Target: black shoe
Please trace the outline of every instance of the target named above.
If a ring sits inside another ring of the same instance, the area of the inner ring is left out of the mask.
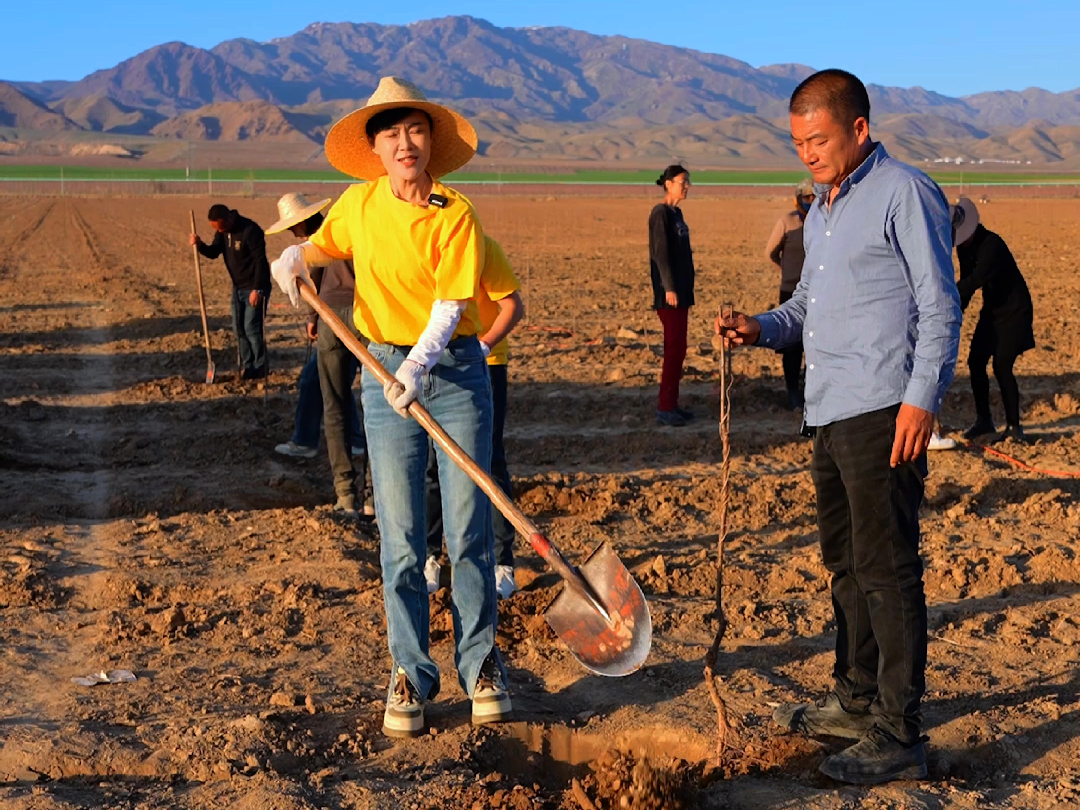
[[[777,708],[773,714],[773,720],[778,725],[792,731],[814,736],[830,736],[854,739],[860,739],[874,726],[874,717],[868,713],[849,712],[842,705],[839,698],[834,692],[830,692],[826,697],[812,704],[785,704]]]
[[[909,745],[905,745],[888,732],[874,725],[860,741],[841,752],[826,758],[819,768],[822,773],[837,781],[861,785],[874,785],[896,780],[906,780],[923,779],[927,777],[926,753],[924,743],[924,737]]]
[[[686,419],[675,410],[669,411],[659,411],[658,409],[656,416],[657,423],[664,426],[679,427],[686,425]]]
[[[267,375],[267,368],[263,365],[262,367],[250,368],[245,368],[242,373],[242,379],[247,380],[264,379]]]
[[[992,420],[980,418],[963,434],[965,439],[971,440],[984,435],[996,433],[996,428]]]
[[[1028,440],[1022,428],[1019,424],[1011,424],[1007,426],[1002,435],[1002,439],[1011,439],[1020,443],[1027,443]]]
[[[684,409],[680,407],[676,407],[674,412],[683,418],[684,422],[689,422],[695,419],[695,413],[691,411]]]

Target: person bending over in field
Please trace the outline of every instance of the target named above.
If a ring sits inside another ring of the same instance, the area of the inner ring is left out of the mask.
[[[222,255],[233,286],[231,305],[233,328],[240,349],[241,379],[257,379],[267,377],[268,363],[263,329],[266,309],[270,292],[270,270],[266,254],[264,232],[258,224],[222,204],[215,204],[209,209],[208,219],[215,232],[214,240],[207,246],[196,233],[190,235],[190,244],[196,246],[200,254],[213,260]]]

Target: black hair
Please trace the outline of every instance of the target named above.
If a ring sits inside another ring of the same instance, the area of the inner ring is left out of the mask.
[[[664,187],[666,182],[673,180],[679,176],[685,174],[689,179],[689,172],[687,168],[680,164],[673,164],[666,167],[660,176],[656,181],[657,186]]]
[[[854,74],[838,69],[826,69],[813,74],[799,84],[792,94],[789,104],[789,113],[793,115],[804,116],[815,110],[824,109],[841,125],[851,125],[860,117],[870,121],[870,101],[865,85]]]
[[[298,224],[301,228],[304,236],[311,236],[317,232],[321,226],[324,220],[324,216],[321,212],[317,212],[312,215]]]
[[[225,204],[215,204],[210,207],[207,217],[209,221],[224,221],[229,219],[232,211]]]
[[[411,107],[397,107],[384,110],[372,116],[366,124],[365,130],[369,139],[373,139],[377,133],[395,126],[411,114],[418,112],[422,113],[427,119],[430,127],[434,129],[432,117],[426,111]]]

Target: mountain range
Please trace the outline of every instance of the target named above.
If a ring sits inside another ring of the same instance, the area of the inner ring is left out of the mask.
[[[793,88],[814,69],[797,63],[756,67],[730,57],[616,36],[599,36],[566,28],[502,28],[472,17],[454,16],[395,27],[363,23],[313,23],[294,35],[266,42],[232,38],[207,51],[178,42],[162,44],[76,81],[0,83],[0,139],[14,141],[81,133],[193,141],[256,141],[319,144],[335,118],[363,103],[382,75],[401,75],[415,82],[433,99],[447,102],[472,117],[481,136],[481,154],[498,159],[581,159],[630,161],[672,156],[713,164],[789,162],[795,158],[786,131],[786,102]],[[1038,89],[990,92],[955,99],[925,89],[869,86],[875,131],[894,151],[911,160],[953,156],[1062,165],[1080,161],[1080,90],[1056,94]]]

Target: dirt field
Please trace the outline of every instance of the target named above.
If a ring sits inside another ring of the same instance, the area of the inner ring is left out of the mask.
[[[190,252],[185,240],[188,207],[203,213],[210,200],[0,198],[0,735],[0,802],[6,808],[484,808],[577,808],[572,777],[599,808],[1055,808],[1080,803],[1080,481],[1028,473],[976,450],[933,456],[923,523],[931,636],[925,715],[932,753],[930,779],[866,790],[829,783],[815,768],[833,745],[779,733],[768,720],[776,702],[818,696],[829,681],[833,629],[826,578],[817,550],[807,442],[795,436],[799,417],[783,409],[779,355],[748,349],[734,357],[734,533],[726,557],[730,630],[720,659],[725,694],[742,727],[724,768],[709,766],[716,720],[702,680],[702,658],[710,640],[719,448],[711,314],[722,297],[752,312],[776,303],[776,278],[761,256],[764,240],[786,199],[690,199],[685,207],[701,276],[684,384],[687,402],[702,418],[678,431],[654,423],[660,324],[648,309],[646,199],[477,196],[487,230],[501,240],[523,280],[529,315],[514,341],[507,448],[520,504],[575,559],[606,538],[638,576],[651,606],[656,637],[645,669],[620,681],[586,675],[538,617],[559,586],[527,548],[519,549],[519,593],[501,607],[501,632],[518,722],[495,730],[474,731],[452,668],[451,622],[446,589],[432,599],[433,652],[444,668],[444,691],[428,713],[436,732],[419,740],[391,743],[379,733],[388,670],[375,532],[331,516],[332,486],[326,457],[294,462],[272,452],[291,433],[297,371],[305,355],[299,318],[274,293],[268,329],[274,370],[268,386],[237,382],[222,263],[204,262],[219,383],[207,387]],[[983,219],[1009,241],[1034,291],[1038,347],[1017,365],[1032,444],[996,446],[1036,467],[1080,471],[1079,200],[994,200]],[[942,416],[947,429],[963,429],[973,416],[964,363]],[[69,678],[121,667],[137,673],[136,682],[81,688]],[[271,199],[235,203],[264,225],[274,219]]]

